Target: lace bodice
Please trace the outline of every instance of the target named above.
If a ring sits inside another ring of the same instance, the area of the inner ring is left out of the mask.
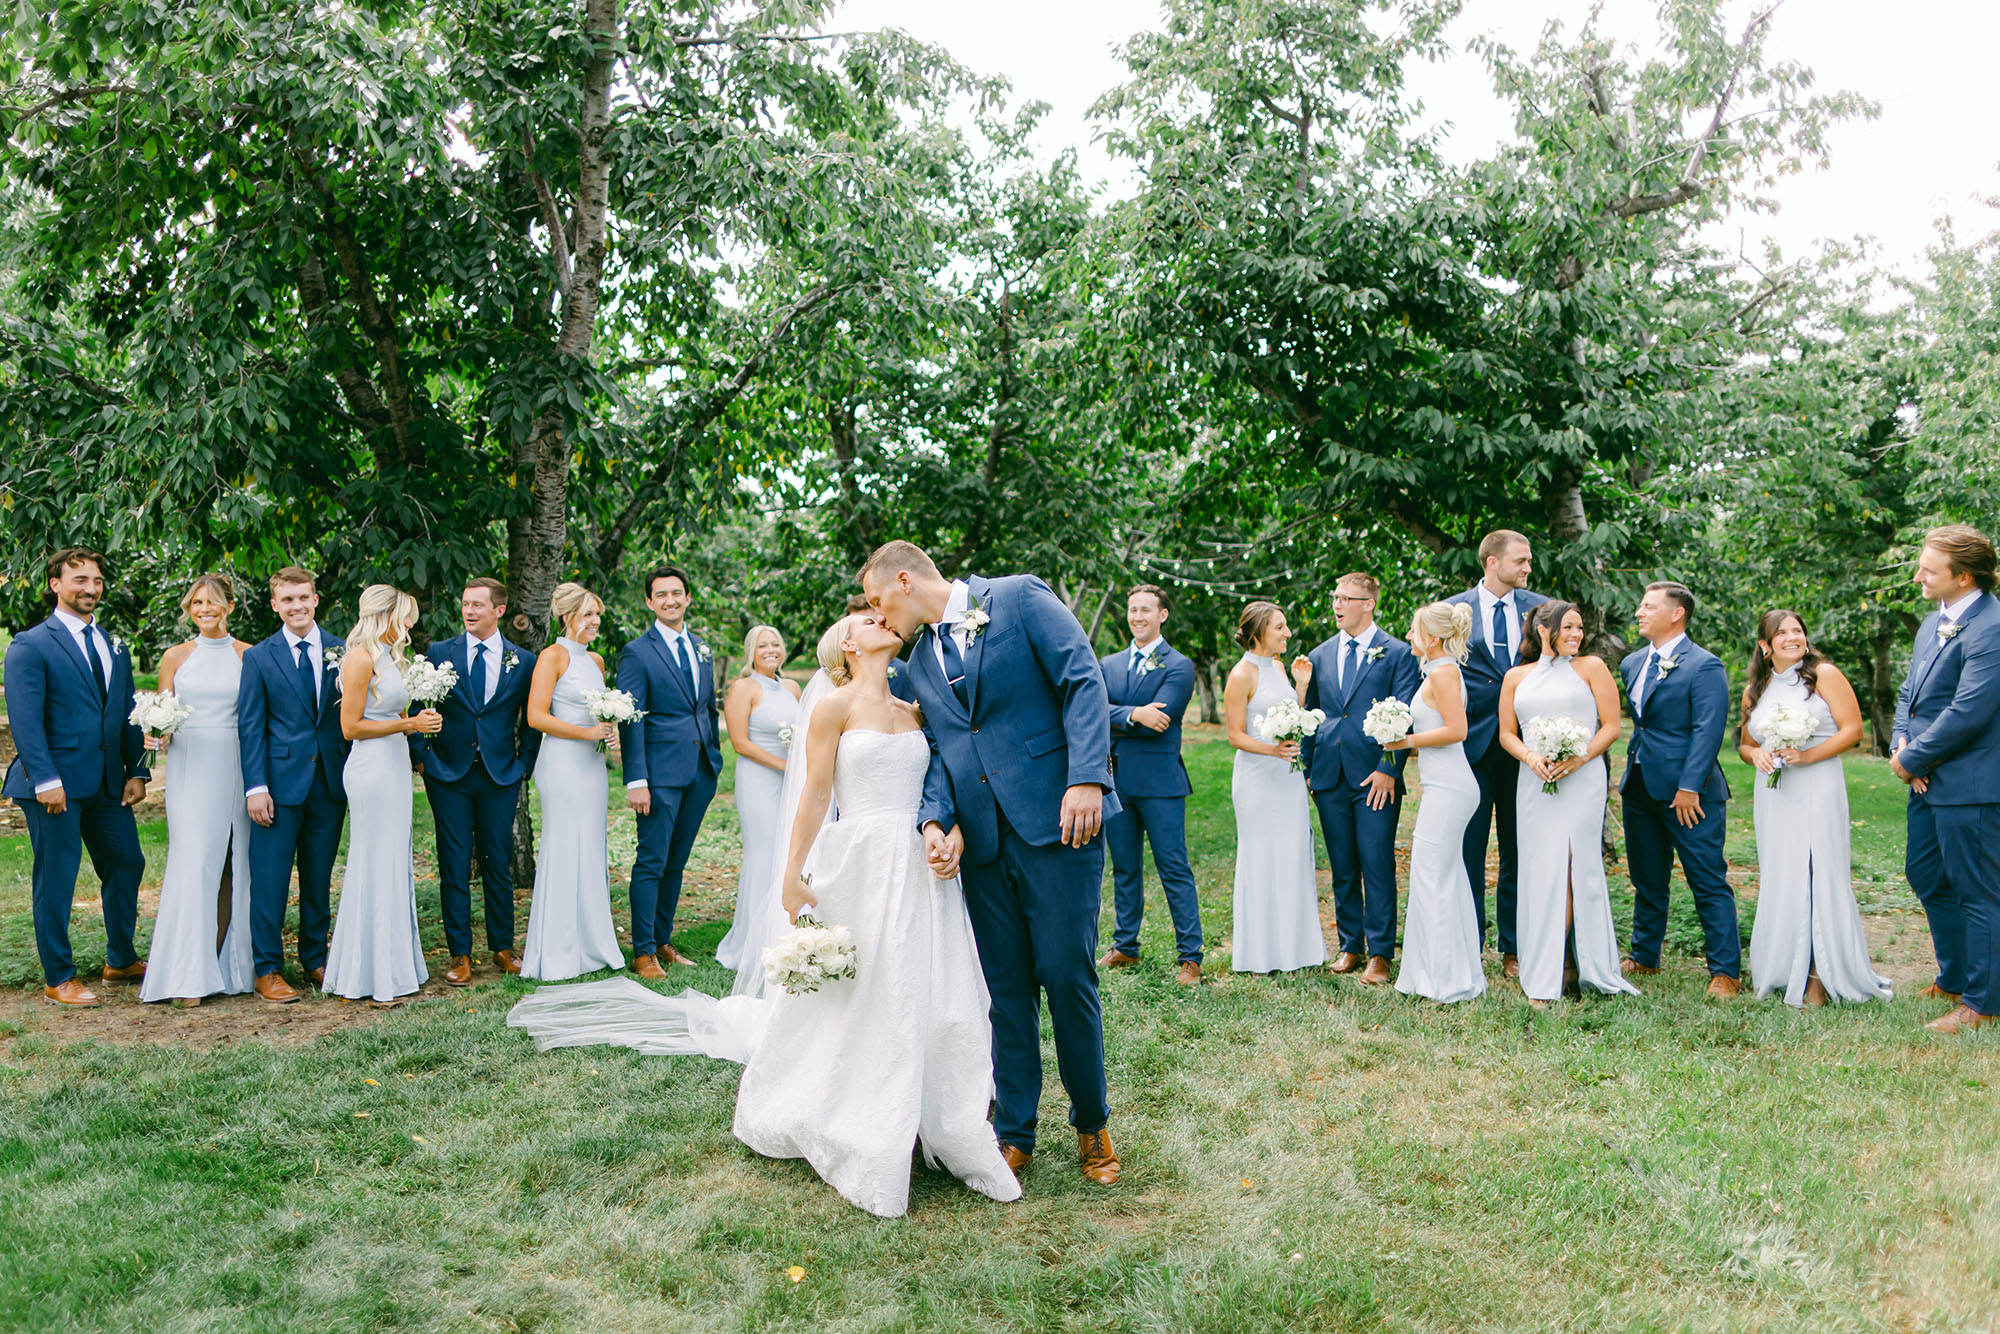
[[[1259,724],[1266,713],[1281,701],[1297,701],[1296,691],[1276,659],[1248,653],[1244,659],[1256,665],[1258,673],[1256,688],[1246,707],[1245,729],[1252,737],[1260,737]]]
[[[1596,701],[1591,688],[1576,671],[1571,657],[1545,658],[1539,660],[1517,687],[1515,695],[1515,713],[1520,727],[1525,730],[1530,721],[1538,717],[1567,717],[1594,732],[1598,724]]]
[[[919,805],[929,761],[929,747],[921,731],[891,733],[854,729],[841,734],[835,765],[835,799],[843,821],[869,816],[913,817]]]
[[[550,708],[551,714],[560,721],[582,727],[593,727],[596,722],[584,700],[585,693],[604,689],[605,683],[601,670],[584,645],[566,637],[561,637],[556,641],[569,653],[568,665],[553,687]]]
[[[1762,725],[1777,708],[1786,707],[1805,710],[1814,718],[1815,730],[1810,745],[1816,745],[1830,738],[1838,729],[1826,700],[1815,691],[1809,694],[1795,666],[1773,676],[1749,718],[1749,731],[1762,742]]]
[[[183,704],[194,711],[183,725],[183,729],[235,729],[237,722],[237,700],[241,671],[241,664],[232,638],[225,636],[218,638],[196,637],[192,651],[176,671],[173,682],[173,694]]]
[[[401,717],[410,706],[410,697],[400,670],[385,647],[376,651],[376,661],[372,687],[364,701],[363,718],[370,720],[387,720]]]

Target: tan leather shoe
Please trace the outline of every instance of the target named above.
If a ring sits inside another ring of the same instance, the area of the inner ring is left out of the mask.
[[[1518,979],[1520,972],[1520,967],[1517,954],[1503,954],[1502,972],[1504,977],[1511,979]]]
[[[521,970],[512,950],[500,950],[493,953],[492,960],[496,968],[508,975],[518,975]]]
[[[1020,1179],[1032,1160],[1032,1154],[1012,1144],[1002,1143],[1000,1147],[1003,1159],[1015,1176]]]
[[[1329,967],[1332,972],[1338,974],[1350,974],[1362,968],[1364,963],[1363,957],[1359,953],[1343,951],[1337,955]]]
[[[662,962],[682,966],[696,966],[694,961],[685,957],[670,944],[665,944],[659,947],[657,957]]]
[[[325,967],[320,967],[306,970],[304,974],[305,979],[318,989],[324,989]]]
[[[1928,999],[1944,1000],[1957,1004],[1960,1000],[1960,994],[1947,991],[1934,982],[1918,993],[1921,998]]]
[[[146,971],[146,962],[141,960],[125,967],[116,968],[106,965],[102,972],[102,982],[108,985],[139,981],[143,979]]]
[[[1140,961],[1138,957],[1126,954],[1113,947],[1097,960],[1097,966],[1101,969],[1120,969],[1136,966]]]
[[[1385,956],[1371,955],[1366,968],[1357,979],[1361,984],[1373,986],[1389,983],[1392,979],[1390,962]]]
[[[1200,984],[1203,979],[1201,965],[1195,961],[1187,960],[1180,963],[1177,968],[1175,980],[1179,985],[1192,987]]]
[[[274,972],[255,978],[254,991],[260,999],[273,1003],[292,1003],[300,1000],[299,993],[290,986],[280,974]]]
[[[635,956],[630,967],[637,976],[652,980],[663,980],[667,975],[660,966],[657,957],[651,954]]]
[[[1707,997],[1711,999],[1724,1000],[1735,998],[1741,993],[1742,987],[1740,979],[1720,974],[1713,974],[1706,991]]]
[[[1093,1132],[1079,1132],[1078,1137],[1082,1171],[1085,1178],[1097,1184],[1106,1185],[1115,1184],[1119,1178],[1121,1166],[1106,1127]]]
[[[1661,969],[1657,966],[1649,966],[1638,963],[1635,959],[1627,957],[1621,961],[1621,974],[1628,976],[1647,976],[1660,974]]]
[[[1995,1016],[1983,1015],[1962,1003],[1949,1013],[1927,1024],[1927,1030],[1945,1035],[1952,1035],[1965,1031],[1969,1031],[1995,1022]]]
[[[450,964],[443,974],[443,979],[449,986],[460,987],[468,986],[471,981],[471,967],[468,955],[455,955]]]
[[[74,1008],[90,1008],[100,1005],[100,999],[78,980],[73,977],[55,986],[45,986],[44,995],[46,999],[63,1006]]]

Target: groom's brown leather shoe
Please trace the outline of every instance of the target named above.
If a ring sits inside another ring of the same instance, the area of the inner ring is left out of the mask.
[[[319,967],[306,970],[304,974],[306,980],[312,984],[315,988],[324,989],[325,967]]]
[[[1082,1169],[1085,1178],[1097,1184],[1110,1185],[1118,1182],[1121,1166],[1106,1127],[1093,1132],[1079,1132],[1078,1137]]]
[[[59,1005],[72,1008],[90,1008],[100,1005],[100,999],[78,980],[73,977],[55,986],[45,986],[44,991],[45,998]]]
[[[1723,1000],[1735,998],[1741,993],[1742,987],[1739,979],[1721,974],[1713,974],[1705,995],[1710,999]]]
[[[102,973],[102,982],[106,984],[116,984],[143,980],[146,969],[146,961],[140,960],[126,967],[116,968],[106,965]]]
[[[1176,981],[1179,985],[1192,987],[1199,985],[1202,981],[1201,964],[1191,960],[1185,960],[1178,965],[1176,973]]]
[[[1502,967],[1503,976],[1509,979],[1518,979],[1520,975],[1520,967],[1517,954],[1503,954]]]
[[[1649,966],[1638,963],[1635,959],[1628,957],[1621,961],[1621,973],[1627,976],[1654,975],[1660,973],[1661,969],[1657,966]]]
[[[471,979],[471,967],[468,955],[454,955],[450,964],[443,974],[443,980],[449,985],[455,987],[469,986]]]
[[[1927,1024],[1927,1030],[1946,1035],[1952,1035],[1994,1023],[1997,1017],[1981,1014],[1961,1002],[1953,1011]]]
[[[696,966],[694,961],[685,957],[670,944],[662,944],[658,950],[658,959],[662,962],[682,966]]]
[[[1329,967],[1331,972],[1338,974],[1350,974],[1362,968],[1364,960],[1360,954],[1353,952],[1340,952]]]
[[[1922,990],[1919,994],[1920,998],[1944,1000],[1956,1003],[1961,999],[1959,993],[1954,993],[1944,990],[1941,986],[1934,982]]]
[[[631,967],[636,976],[652,980],[663,980],[667,975],[660,966],[657,957],[651,954],[634,956]]]
[[[1097,960],[1097,967],[1108,970],[1126,968],[1137,965],[1140,961],[1137,957],[1125,954],[1114,947]]]
[[[280,974],[274,972],[257,977],[254,982],[254,991],[260,999],[273,1003],[291,1003],[299,1000],[299,994],[284,979]]]
[[[517,975],[522,971],[511,950],[500,950],[493,953],[492,961],[496,968],[508,975]]]
[[[1032,1154],[1012,1144],[1002,1142],[1000,1147],[1003,1159],[1018,1181],[1032,1161]]]
[[[1366,968],[1357,979],[1361,984],[1373,986],[1385,984],[1391,981],[1392,976],[1389,959],[1379,955],[1371,955]]]

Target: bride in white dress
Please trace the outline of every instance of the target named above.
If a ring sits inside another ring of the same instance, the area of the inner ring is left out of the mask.
[[[1471,608],[1460,604],[1433,603],[1419,609],[1412,620],[1409,643],[1419,658],[1425,682],[1412,702],[1413,732],[1384,747],[1384,751],[1416,750],[1422,794],[1412,838],[1404,937],[1396,990],[1448,1004],[1475,998],[1487,990],[1481,959],[1481,937],[1462,851],[1464,830],[1479,803],[1478,784],[1461,745],[1468,732],[1460,664],[1466,653],[1471,627]]]
[[[733,996],[722,1001],[691,990],[668,999],[627,978],[541,990],[517,1003],[507,1022],[530,1032],[539,1047],[612,1043],[654,1053],[697,1053],[746,1062],[737,1097],[733,1131],[750,1148],[770,1157],[801,1158],[850,1202],[873,1214],[897,1217],[907,1210],[913,1145],[978,1192],[1005,1202],[1021,1194],[986,1117],[992,1087],[988,1001],[959,880],[938,880],[927,864],[915,817],[931,752],[916,709],[889,695],[887,670],[901,640],[866,612],[838,621],[820,641],[820,660],[835,688],[808,690],[802,717],[804,764],[794,760],[797,808],[777,911],[788,917],[810,903],[823,923],[848,927],[856,943],[857,977],[806,995]],[[841,819],[822,829],[825,812],[837,797]]]

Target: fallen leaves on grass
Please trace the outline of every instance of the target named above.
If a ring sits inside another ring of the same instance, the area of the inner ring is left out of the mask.
[[[784,1272],[793,1284],[802,1283],[806,1276],[806,1271],[802,1266],[794,1265],[786,1268]]]

